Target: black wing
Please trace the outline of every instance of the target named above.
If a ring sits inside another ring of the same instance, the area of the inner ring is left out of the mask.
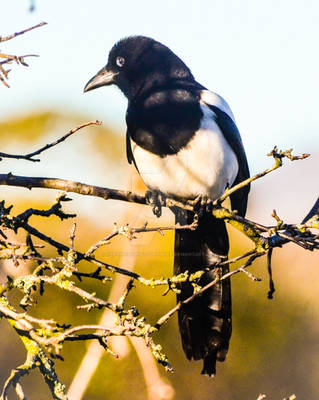
[[[239,167],[238,173],[233,185],[234,186],[250,177],[249,168],[244,148],[238,128],[232,119],[224,112],[217,107],[216,106],[205,103],[215,114],[216,122],[221,130],[228,143],[236,155],[238,161]],[[244,216],[247,208],[248,194],[250,190],[250,184],[249,184],[230,195],[231,205],[233,210],[237,210],[239,215]]]
[[[126,135],[126,151],[127,159],[130,165],[133,161],[135,165],[133,153],[132,151],[130,137],[129,131],[127,128]]]

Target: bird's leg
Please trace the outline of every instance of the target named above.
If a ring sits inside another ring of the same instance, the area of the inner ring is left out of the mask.
[[[161,216],[162,212],[162,207],[166,205],[166,198],[164,194],[158,191],[151,190],[147,190],[145,194],[146,201],[151,207],[154,214],[155,215],[159,218]]]
[[[208,214],[212,212],[213,206],[213,201],[206,195],[198,195],[192,202],[194,209],[194,224],[198,224],[205,214]]]

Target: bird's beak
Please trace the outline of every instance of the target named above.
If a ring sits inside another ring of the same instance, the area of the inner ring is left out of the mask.
[[[114,78],[118,73],[119,72],[114,72],[106,69],[106,67],[104,67],[93,77],[88,81],[84,89],[84,93],[97,88],[103,86],[111,85],[115,83]]]

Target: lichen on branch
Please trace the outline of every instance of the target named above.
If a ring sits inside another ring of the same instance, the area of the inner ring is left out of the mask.
[[[201,277],[208,270],[202,270],[192,274],[187,272],[174,276],[158,278],[145,277],[126,268],[112,265],[96,256],[97,250],[104,246],[108,246],[116,237],[122,240],[139,240],[139,234],[155,232],[162,236],[167,231],[179,229],[196,229],[198,221],[198,210],[194,205],[196,201],[183,201],[172,198],[166,198],[166,206],[183,208],[194,212],[194,222],[186,226],[173,225],[151,227],[146,223],[139,227],[133,227],[128,224],[121,226],[115,224],[110,233],[94,243],[88,243],[85,252],[76,249],[76,228],[74,224],[69,235],[69,246],[43,232],[31,224],[32,215],[47,219],[56,216],[61,220],[74,218],[75,214],[67,213],[63,210],[64,203],[71,200],[65,193],[69,192],[136,203],[142,206],[147,204],[146,197],[127,191],[105,188],[54,178],[21,177],[10,174],[0,174],[0,185],[63,190],[57,197],[55,203],[46,209],[30,208],[14,216],[14,206],[7,206],[4,201],[0,201],[0,260],[10,260],[17,268],[24,261],[32,262],[34,267],[30,274],[14,278],[8,277],[8,281],[0,286],[0,315],[8,321],[25,346],[26,352],[26,362],[13,370],[4,386],[1,399],[6,399],[9,388],[14,387],[18,396],[23,396],[23,390],[19,378],[37,368],[49,387],[54,399],[66,399],[65,388],[58,378],[54,366],[53,359],[61,357],[61,351],[66,342],[95,340],[111,355],[116,356],[110,348],[108,339],[113,336],[129,336],[143,339],[157,361],[169,371],[173,369],[161,345],[155,342],[153,335],[160,330],[183,305],[191,302],[205,291],[222,280],[229,279],[234,275],[242,273],[254,282],[261,281],[253,273],[247,270],[257,258],[266,257],[270,280],[269,299],[275,291],[271,273],[271,259],[273,249],[291,243],[311,251],[319,249],[318,233],[313,232],[319,229],[319,199],[301,223],[287,224],[273,211],[274,224],[269,227],[242,217],[222,205],[223,201],[234,192],[280,167],[283,159],[297,160],[305,158],[309,155],[293,156],[290,150],[282,152],[275,147],[270,154],[274,159],[273,166],[228,190],[213,203],[212,212],[215,218],[222,219],[251,240],[252,246],[249,251],[229,260],[223,260],[218,264],[211,267],[217,269],[216,279],[205,286],[201,286]],[[34,298],[36,294],[46,295],[48,286],[54,287],[58,291],[74,294],[79,300],[78,309],[89,312],[98,309],[108,309],[113,313],[116,324],[109,326],[87,324],[70,326],[66,321],[55,321],[47,315],[43,319],[32,316],[32,309],[35,305]],[[195,288],[192,296],[179,303],[155,321],[150,322],[151,317],[140,315],[137,305],[126,307],[126,300],[133,289],[137,290],[140,285],[150,288],[163,287],[164,293],[178,293],[180,284],[188,281]],[[114,274],[126,275],[130,280],[125,290],[116,302],[111,302],[84,289],[82,281],[95,281],[101,285],[110,285]],[[21,159],[28,161],[38,161],[35,156],[60,143],[81,128],[99,122],[91,121],[73,129],[54,142],[26,155],[9,155],[1,152],[2,157]],[[9,293],[14,290],[23,294],[19,304],[25,312],[18,312],[9,301]],[[240,266],[223,275],[221,267],[225,264],[230,264],[241,262]],[[54,249],[58,255],[49,257],[45,255],[47,248]],[[90,265],[91,272],[83,271],[82,266],[84,261]],[[17,232],[25,232],[25,241],[18,240]]]

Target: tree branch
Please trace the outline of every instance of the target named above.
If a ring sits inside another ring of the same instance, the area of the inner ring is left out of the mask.
[[[268,255],[268,265],[270,280],[269,297],[275,291],[271,274],[271,250],[290,242],[309,250],[319,249],[319,236],[312,233],[311,228],[319,229],[318,200],[301,224],[285,224],[274,211],[273,216],[276,222],[275,226],[266,226],[242,217],[220,205],[234,191],[267,174],[281,166],[283,157],[287,157],[292,160],[306,158],[307,154],[297,157],[291,155],[291,150],[279,153],[275,147],[271,154],[275,160],[274,166],[227,191],[217,200],[212,208],[212,214],[230,224],[253,241],[254,247],[246,253],[229,260],[222,260],[219,264],[212,266],[216,271],[216,279],[202,288],[199,283],[202,276],[208,269],[191,274],[187,272],[169,278],[147,279],[135,273],[98,260],[94,256],[96,250],[107,244],[117,236],[123,236],[129,240],[135,239],[138,234],[144,232],[158,232],[162,235],[165,230],[188,229],[196,229],[198,209],[196,200],[185,201],[172,198],[166,199],[166,206],[183,208],[194,212],[194,223],[186,226],[175,225],[160,227],[149,227],[145,224],[139,228],[133,228],[128,225],[119,227],[115,224],[113,232],[89,247],[86,252],[80,252],[75,249],[75,224],[71,230],[69,246],[59,242],[41,232],[28,222],[34,214],[45,218],[55,215],[62,219],[75,216],[62,211],[62,202],[70,200],[65,194],[59,195],[55,204],[47,210],[28,209],[16,216],[11,215],[12,207],[5,207],[4,201],[0,202],[0,227],[16,233],[20,229],[29,234],[25,244],[16,243],[1,231],[0,250],[4,250],[1,259],[11,259],[18,266],[20,260],[32,260],[38,263],[32,274],[14,279],[8,278],[8,282],[0,287],[0,298],[3,303],[0,312],[14,327],[21,339],[27,341],[27,347],[35,346],[36,361],[40,360],[39,368],[50,387],[55,399],[65,399],[64,389],[57,393],[59,385],[50,357],[60,357],[59,353],[65,341],[86,340],[96,339],[108,352],[107,336],[132,336],[142,338],[149,347],[155,359],[169,371],[173,370],[160,346],[154,343],[152,335],[156,332],[182,307],[192,301],[214,285],[239,273],[243,273],[255,282],[261,280],[246,270],[257,258]],[[37,319],[26,313],[18,314],[9,304],[5,294],[12,289],[18,289],[24,294],[19,306],[26,308],[34,303],[33,293],[37,291],[43,294],[46,285],[52,285],[62,290],[74,293],[84,300],[85,304],[80,304],[76,308],[89,311],[95,308],[108,308],[115,314],[117,321],[116,328],[110,328],[99,325],[65,326],[48,319]],[[188,282],[195,288],[193,294],[166,313],[153,325],[147,323],[145,317],[140,317],[136,307],[125,309],[125,301],[133,286],[133,279],[144,285],[152,287],[164,286],[167,292],[179,292],[179,283]],[[141,204],[147,204],[146,197],[135,193],[89,185],[61,179],[22,177],[3,173],[0,177],[0,185],[49,188],[109,199],[119,200]],[[103,268],[132,278],[124,292],[117,303],[111,303],[77,286],[71,277],[96,279],[105,283],[110,277],[99,274]],[[33,244],[33,236],[56,248],[61,257],[49,258],[43,257],[40,253],[41,249]],[[37,161],[33,157],[64,140],[80,128],[77,127],[58,140],[24,156],[17,156],[33,161]],[[4,389],[4,396],[11,384],[19,394],[22,390],[19,384],[20,372],[14,372]],[[93,273],[85,273],[78,271],[78,264],[82,259],[98,267]],[[244,264],[222,276],[221,266],[245,259]],[[92,121],[81,126],[97,122]],[[80,333],[87,330],[94,331]]]
[[[22,159],[35,162],[39,162],[41,160],[39,159],[34,159],[33,157],[40,154],[45,151],[52,147],[53,147],[60,143],[64,141],[70,136],[75,133],[79,130],[85,127],[92,125],[101,125],[102,123],[101,121],[96,120],[83,123],[72,129],[67,133],[57,140],[44,146],[37,150],[33,152],[29,153],[25,155],[16,155],[4,153],[0,152],[0,159],[5,158]]]
[[[227,188],[224,194],[213,203],[217,205],[220,204],[228,197],[233,193],[238,190],[246,186],[256,180],[274,171],[282,166],[282,159],[285,157],[289,158],[292,161],[298,160],[302,160],[309,157],[311,154],[305,153],[300,156],[294,156],[290,153],[292,153],[292,149],[287,150],[278,152],[278,148],[275,146],[271,152],[266,155],[274,158],[275,162],[273,166],[245,180],[234,186],[229,189]]]
[[[52,362],[48,357],[40,345],[34,340],[30,338],[29,334],[33,329],[32,325],[28,322],[20,318],[17,318],[18,315],[5,297],[1,295],[0,300],[0,314],[5,316],[10,325],[15,329],[23,343],[27,351],[27,355],[26,362],[12,371],[10,376],[5,384],[1,395],[0,400],[8,400],[7,396],[10,385],[16,387],[18,380],[32,369],[38,368],[49,388],[52,394],[54,400],[67,400],[65,392],[65,386],[59,381]]]
[[[83,195],[98,197],[108,200],[109,199],[118,200],[140,204],[146,204],[146,198],[130,191],[119,190],[96,186],[68,180],[56,178],[18,176],[9,173],[7,174],[0,174],[0,185],[22,187],[30,189],[35,188],[41,188],[59,190],[67,192],[71,192]]]
[[[11,55],[3,53],[0,52],[0,58],[3,58],[4,60],[0,62],[0,81],[8,88],[10,87],[7,82],[10,70],[5,70],[2,65],[8,64],[12,64],[10,63],[15,62],[24,66],[28,66],[28,65],[25,61],[26,56],[27,57],[37,57],[37,55],[31,54],[29,54],[22,56]],[[7,36],[0,36],[0,43],[3,42],[10,40],[18,36],[47,24],[46,22],[43,22],[31,27]]]
[[[32,30],[38,28],[47,24],[46,22],[42,22],[38,24],[20,31],[7,36],[0,36],[0,42],[2,42],[10,40],[16,37]]]

